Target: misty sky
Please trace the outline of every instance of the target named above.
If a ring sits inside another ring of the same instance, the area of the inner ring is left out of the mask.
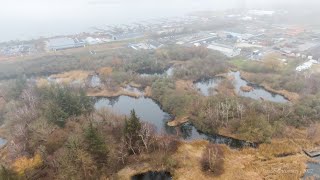
[[[36,37],[41,35],[46,36],[61,34],[67,34],[85,31],[88,27],[97,26],[102,27],[111,24],[124,24],[153,18],[179,16],[186,14],[192,11],[211,10],[217,10],[230,9],[241,5],[243,0],[0,0],[0,42],[7,40],[19,38],[29,38]],[[249,8],[269,9],[289,6],[304,10],[308,10],[307,6],[312,7],[319,7],[317,0],[247,0],[246,6]]]

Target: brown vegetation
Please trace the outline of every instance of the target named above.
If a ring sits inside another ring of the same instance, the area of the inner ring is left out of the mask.
[[[244,92],[251,92],[253,89],[253,87],[249,86],[241,86],[240,89]]]
[[[137,98],[142,96],[140,95],[142,94],[128,91],[123,88],[119,88],[119,90],[118,91],[114,91],[106,89],[100,90],[92,89],[88,90],[87,95],[93,97],[117,97],[123,95]]]
[[[65,84],[69,84],[74,81],[76,81],[85,82],[87,79],[90,73],[91,72],[86,71],[82,71],[76,70],[78,71],[71,71],[59,74],[57,74],[50,76],[51,78],[56,79],[60,82]]]
[[[189,117],[187,116],[183,117],[178,117],[171,121],[167,123],[169,125],[167,126],[172,126],[173,127],[181,125],[189,121]]]
[[[216,176],[223,174],[224,170],[224,158],[223,149],[217,145],[212,144],[208,144],[202,155],[201,164],[202,169],[204,172],[208,172],[211,173]]]

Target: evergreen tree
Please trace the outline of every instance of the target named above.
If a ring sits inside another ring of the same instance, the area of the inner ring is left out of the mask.
[[[137,137],[139,132],[141,129],[141,125],[140,120],[136,115],[135,110],[132,110],[130,116],[130,118],[129,119],[125,121],[125,135],[129,135],[135,137]]]
[[[92,155],[97,162],[101,164],[105,163],[106,162],[106,158],[108,153],[108,149],[106,144],[102,136],[98,131],[98,129],[94,127],[92,123],[91,122],[86,130],[85,135],[88,145],[88,150]]]
[[[93,102],[91,98],[86,96],[85,91],[81,89],[79,92],[71,89],[67,87],[60,86],[52,86],[38,89],[43,106],[44,110],[44,114],[49,121],[53,122],[61,127],[63,127],[67,118],[74,116],[78,116],[82,114],[86,115],[90,113],[94,110],[94,106]]]
[[[139,133],[141,129],[141,125],[140,120],[136,115],[135,111],[133,109],[131,112],[130,118],[125,120],[125,122],[124,133],[128,148],[130,152],[131,153],[136,154],[135,149],[139,146],[140,140]]]

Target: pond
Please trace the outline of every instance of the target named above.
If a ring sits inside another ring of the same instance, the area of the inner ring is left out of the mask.
[[[217,77],[215,78],[207,79],[203,79],[201,80],[196,82],[195,85],[198,90],[205,96],[215,95],[214,94],[216,93],[214,89],[214,88],[218,86],[218,85],[221,81],[222,79]]]
[[[7,142],[8,141],[2,138],[0,138],[0,149],[6,145]]]
[[[142,73],[139,75],[143,77],[154,76],[172,76],[174,71],[174,67],[171,67],[169,68],[163,72],[161,73],[152,73],[144,72],[146,73]]]
[[[198,130],[190,123],[185,123],[178,128],[180,128],[179,132],[181,133],[182,138],[188,141],[203,139],[203,140],[207,140],[213,143],[218,144],[223,144],[227,145],[232,148],[255,147],[254,148],[258,146],[256,143],[253,143],[224,136],[217,134],[207,134],[202,132]]]
[[[264,89],[263,87],[256,85],[250,83],[241,78],[240,73],[239,71],[235,72],[231,72],[228,74],[232,76],[236,79],[234,79],[234,83],[235,89],[239,96],[247,97],[258,100],[262,98],[263,99],[269,101],[281,103],[287,103],[288,101],[286,98],[281,95],[270,92]],[[249,92],[245,92],[241,90],[242,85],[243,86],[250,86],[254,88],[253,90]]]
[[[166,131],[166,128],[170,128],[165,124],[171,119],[171,116],[167,113],[162,110],[156,102],[149,98],[142,97],[138,98],[136,98],[125,96],[118,96],[120,97],[108,98],[99,98],[97,102],[95,104],[95,108],[98,109],[105,107],[109,108],[115,112],[123,115],[130,116],[130,112],[134,109],[137,115],[142,120],[149,123],[154,125],[156,128],[157,132]]]
[[[136,175],[131,178],[133,180],[171,180],[172,178],[171,174],[169,172],[163,171],[158,172],[152,171],[150,171],[148,172]]]
[[[304,179],[312,179],[312,178],[316,179],[320,179],[320,156],[314,158],[312,159],[318,162],[309,162],[307,165],[307,170],[303,178]]]
[[[240,148],[246,146],[256,147],[254,146],[256,145],[248,143],[245,141],[238,140],[231,138],[218,135],[207,135],[199,131],[190,123],[186,123],[180,126],[176,127],[171,127],[167,125],[167,122],[171,120],[172,116],[162,110],[158,103],[153,100],[149,98],[142,97],[138,98],[134,98],[126,96],[118,96],[120,97],[108,98],[98,98],[95,104],[96,109],[104,108],[108,108],[112,110],[116,113],[124,115],[129,116],[132,109],[134,109],[137,115],[142,121],[147,122],[154,125],[157,133],[160,133],[172,135],[177,135],[183,139],[188,141],[195,140],[202,140],[200,139],[208,140],[214,143],[222,144],[226,144],[234,148]]]
[[[102,84],[100,77],[96,74],[92,76],[90,80],[90,87],[95,88],[100,87]]]

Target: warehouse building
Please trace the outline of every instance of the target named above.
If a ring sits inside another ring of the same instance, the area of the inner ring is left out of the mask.
[[[58,38],[50,39],[46,42],[47,48],[50,51],[56,51],[75,48],[81,47],[85,47],[85,42],[76,38],[72,39],[73,38],[68,38],[64,37],[62,38]]]

